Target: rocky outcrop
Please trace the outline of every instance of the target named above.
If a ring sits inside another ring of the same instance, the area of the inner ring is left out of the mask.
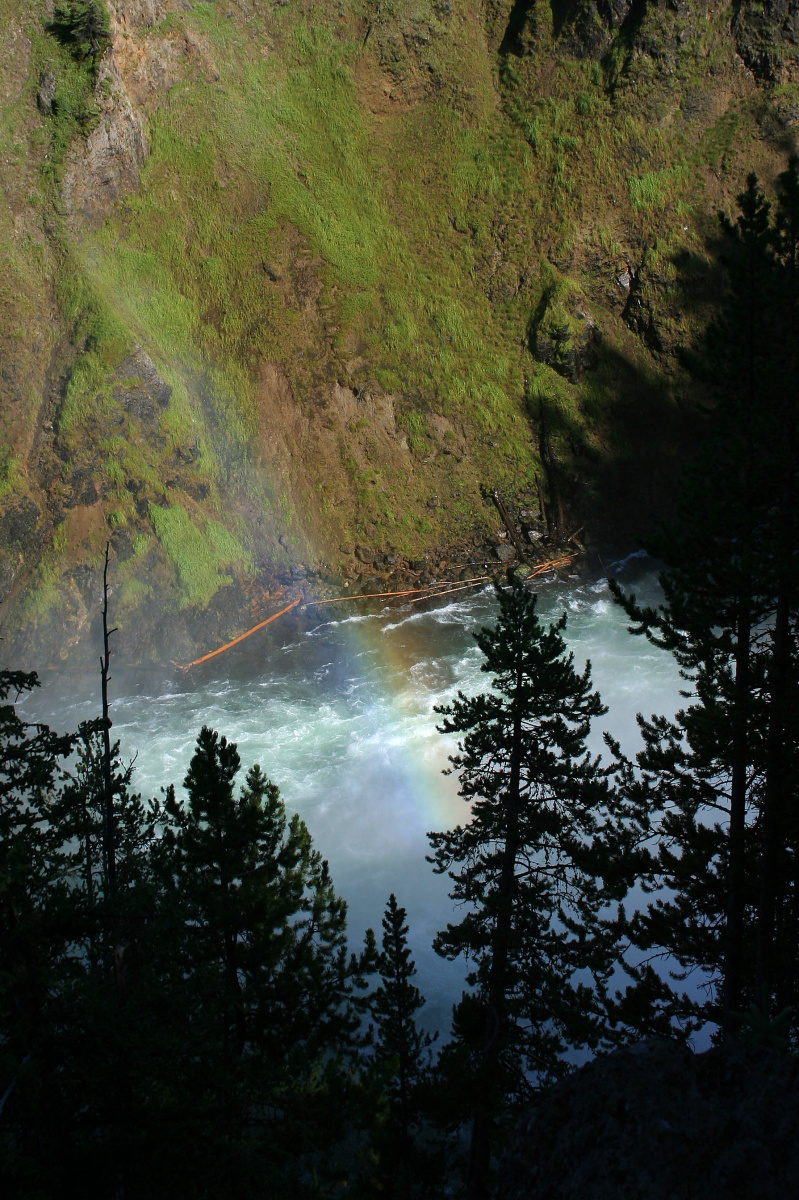
[[[634,275],[628,275],[627,298],[622,314],[622,318],[629,329],[638,335],[648,348],[657,352],[663,352],[664,343],[659,326],[657,311],[657,290],[642,268]]]
[[[767,82],[785,83],[799,79],[799,0],[746,0],[738,7],[733,23],[733,32],[738,52],[746,65],[758,79]]]
[[[165,15],[166,5],[160,0],[120,0],[110,7],[112,39],[99,65],[93,102],[100,118],[83,143],[75,144],[65,167],[61,191],[64,208],[74,231],[83,223],[98,226],[120,198],[139,187],[140,170],[148,154],[143,118],[155,109],[166,91],[187,74],[198,73],[216,81],[220,77],[205,37],[187,30],[180,36],[150,32]],[[55,86],[55,81],[42,77],[37,98],[40,111],[47,112]]]
[[[577,57],[597,59],[605,53],[618,30],[623,27],[630,30],[632,51],[662,61],[669,74],[681,48],[695,37],[699,28],[698,20],[708,8],[705,4],[690,3],[685,0],[668,0],[668,4],[651,0],[635,3],[631,0],[579,0],[564,9],[564,15],[555,21],[555,31],[567,49]],[[738,53],[746,66],[762,82],[785,83],[799,78],[799,0],[745,0],[735,7],[732,28]]]
[[[531,350],[536,360],[549,366],[573,383],[577,383],[584,373],[596,365],[596,344],[599,338],[596,323],[579,292],[555,287],[546,294],[532,320],[529,337]]]
[[[164,18],[167,6],[162,0],[117,0],[117,3],[108,3],[108,7],[115,25],[131,28],[144,27],[151,27]]]
[[[595,1059],[543,1094],[522,1121],[502,1161],[494,1200],[687,1200],[722,1197],[726,1200],[772,1200],[795,1195],[799,1171],[799,1059],[789,1054],[748,1044],[732,1043],[696,1055],[680,1043],[652,1039]]]
[[[632,11],[633,5],[632,0],[578,0],[569,16],[563,24],[563,41],[575,56],[583,58],[598,58],[603,54],[611,42],[613,35],[624,23]]]
[[[133,354],[121,364],[116,373],[122,383],[114,389],[114,396],[129,413],[136,418],[145,426],[154,428],[158,426],[159,413],[167,408],[173,390],[160,376],[151,358],[141,347],[137,346]]]
[[[73,150],[65,168],[62,184],[62,202],[73,228],[81,222],[98,225],[120,197],[136,188],[139,183],[139,173],[148,152],[141,117],[132,104],[112,48],[105,55],[100,66],[95,93],[95,102],[100,111],[100,119],[83,144]]]
[[[38,554],[51,530],[51,524],[30,496],[23,496],[0,514],[0,606],[11,593],[13,586],[20,572],[24,573],[27,561]]]

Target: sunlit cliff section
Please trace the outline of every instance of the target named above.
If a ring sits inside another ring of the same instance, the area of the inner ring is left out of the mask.
[[[701,435],[705,398],[683,369],[683,349],[696,345],[723,278],[715,260],[716,211],[731,208],[749,169],[768,187],[795,146],[799,12],[795,4],[581,3],[362,2],[186,3],[84,1],[56,6],[0,0],[0,298],[0,607],[4,654],[73,659],[95,623],[102,555],[110,540],[113,605],[129,659],[172,657],[248,624],[248,617],[312,578],[319,588],[366,571],[377,581],[406,565],[487,554],[499,516],[483,495],[495,488],[546,530],[544,503],[567,530],[598,539],[640,535],[669,503],[676,465]],[[74,17],[78,9],[98,26],[93,44]]]

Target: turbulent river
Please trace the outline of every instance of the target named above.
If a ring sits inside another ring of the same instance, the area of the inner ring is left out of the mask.
[[[442,775],[454,743],[437,732],[434,708],[460,689],[469,695],[487,686],[471,631],[492,620],[495,604],[491,590],[436,607],[392,608],[370,615],[319,609],[325,619],[277,622],[232,651],[181,677],[148,670],[118,673],[110,685],[114,731],[126,761],[136,755],[134,788],[147,797],[171,781],[179,790],[200,726],[209,724],[238,744],[243,772],[256,761],[280,787],[287,806],[305,818],[316,845],[329,860],[337,890],[348,900],[350,938],[355,947],[369,924],[379,933],[382,911],[390,891],[407,910],[419,986],[428,1000],[422,1023],[448,1033],[451,1004],[461,993],[464,965],[443,962],[431,950],[433,935],[453,916],[445,878],[434,876],[426,860],[426,831],[445,828],[467,817],[455,778]],[[602,751],[602,729],[609,729],[629,754],[640,745],[635,719],[637,711],[673,713],[678,705],[680,681],[672,658],[627,632],[624,614],[612,601],[605,580],[588,583],[557,579],[540,584],[539,612],[547,619],[568,613],[566,636],[578,669],[590,658],[594,682],[609,710],[592,731],[591,749]],[[24,707],[27,714],[65,731],[98,712],[99,692],[89,677],[45,674],[38,695]],[[650,563],[634,555],[612,569],[621,581],[651,602],[658,595]]]

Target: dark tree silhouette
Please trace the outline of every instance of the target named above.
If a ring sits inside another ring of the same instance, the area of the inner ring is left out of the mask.
[[[705,376],[720,385],[715,434],[686,476],[677,520],[653,539],[650,549],[663,561],[663,605],[651,610],[614,588],[638,632],[672,652],[691,686],[684,696],[691,701],[673,720],[639,718],[646,748],[625,775],[628,794],[638,806],[642,832],[652,836],[651,858],[643,872],[648,888],[667,890],[630,922],[627,933],[644,958],[630,968],[634,983],[622,999],[616,1015],[639,1028],[668,1028],[675,1019],[687,1028],[707,1020],[718,1021],[729,1034],[738,1027],[742,1008],[756,1001],[767,1013],[796,999],[796,899],[795,884],[796,830],[789,817],[795,803],[797,708],[796,399],[797,300],[796,295],[799,165],[794,158],[779,182],[776,221],[753,174],[739,197],[738,220],[721,219],[729,290],[711,327],[702,365]],[[710,985],[704,997],[682,992],[652,970],[653,955],[671,959],[683,979],[699,968]],[[777,984],[774,947],[780,940],[781,983]]]
[[[479,1008],[467,1025],[480,1024],[479,1050],[471,1084],[472,1131],[468,1189],[473,1198],[484,1192],[496,1115],[506,1099],[528,1093],[528,1072],[543,1080],[561,1070],[560,1054],[566,1046],[593,1044],[599,1034],[594,1019],[592,989],[577,973],[586,966],[601,975],[609,965],[596,937],[598,914],[612,896],[600,880],[614,805],[607,772],[584,748],[591,720],[605,712],[598,694],[592,690],[589,663],[579,675],[562,638],[566,617],[545,629],[536,613],[537,598],[511,573],[506,587],[497,587],[499,613],[496,626],[474,634],[485,660],[481,668],[491,675],[491,691],[438,708],[444,718],[440,731],[464,735],[451,761],[460,778],[460,793],[470,806],[470,822],[449,831],[429,834],[435,871],[451,874],[455,902],[466,905],[464,918],[438,934],[434,948],[447,959],[464,955],[472,966],[467,981],[476,989]],[[458,1012],[461,1027],[475,1004],[467,999]]]
[[[407,1152],[410,1126],[417,1114],[416,1094],[423,1074],[425,1054],[433,1039],[417,1028],[416,1015],[426,1001],[413,981],[416,971],[407,940],[408,926],[405,922],[406,913],[391,893],[382,920],[382,950],[377,961],[381,981],[371,997],[371,1008],[376,1029],[375,1054],[386,1074],[393,1119],[398,1131],[401,1145]]]
[[[215,978],[225,1041],[239,1057],[247,1046],[260,1048],[278,1056],[312,1061],[321,1049],[355,1036],[360,1021],[348,1002],[359,968],[346,951],[346,904],[335,894],[327,863],[314,848],[306,826],[299,816],[288,817],[276,786],[265,777],[257,764],[251,768],[239,796],[234,791],[240,761],[236,746],[206,727],[202,729],[184,784],[189,797],[186,809],[170,800],[176,833],[175,876],[188,913],[187,968],[207,988]]]
[[[66,898],[59,838],[48,821],[49,798],[62,777],[63,761],[71,750],[72,738],[56,736],[47,726],[26,723],[15,710],[19,700],[39,686],[37,675],[5,670],[0,671],[0,1120],[0,1151],[23,1154],[37,1144],[35,1132],[11,1125],[6,1109],[24,1090],[24,1073],[35,1073],[41,1066],[32,1056],[40,1057],[47,1044],[51,992],[68,949],[69,924],[60,917]]]

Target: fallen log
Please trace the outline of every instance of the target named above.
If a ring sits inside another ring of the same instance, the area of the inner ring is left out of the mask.
[[[242,634],[220,647],[196,659],[184,666],[171,660],[173,666],[182,671],[187,671],[193,667],[209,660],[226,651],[245,640],[270,623],[299,605],[302,598],[298,598],[279,611]]]
[[[362,601],[381,598],[413,596],[418,597],[410,602],[412,604],[474,587],[487,581],[491,576],[485,575],[472,579],[459,581],[442,581],[419,588],[381,593],[348,595],[314,601],[308,601],[303,604],[303,609],[347,601]],[[179,670],[185,672],[221,654],[242,642],[281,616],[292,610],[303,602],[300,597],[255,626],[225,644],[185,665],[169,660]],[[564,565],[577,556],[575,552],[558,557],[549,562],[538,565],[529,572],[528,579]]]
[[[514,523],[511,519],[497,489],[494,489],[492,495],[495,504],[510,536],[520,556],[524,558],[528,549],[523,545]]]
[[[559,557],[537,565],[532,569],[527,577],[528,579],[546,572],[550,570],[557,570],[558,568],[566,565],[579,555],[576,551],[559,556]]]
[[[303,607],[307,608],[348,601],[363,601],[373,599],[417,595],[424,593],[437,594],[439,589],[446,588],[460,584],[467,585],[485,580],[488,576],[482,576],[473,580],[461,581],[444,581],[433,583],[417,588],[379,593],[371,593],[349,594],[327,599],[307,601]]]
[[[436,599],[440,596],[447,595],[463,590],[467,590],[475,587],[482,583],[486,582],[490,577],[486,576],[481,579],[459,582],[445,589],[430,593],[424,596],[420,596],[408,603],[414,604],[429,600]]]

